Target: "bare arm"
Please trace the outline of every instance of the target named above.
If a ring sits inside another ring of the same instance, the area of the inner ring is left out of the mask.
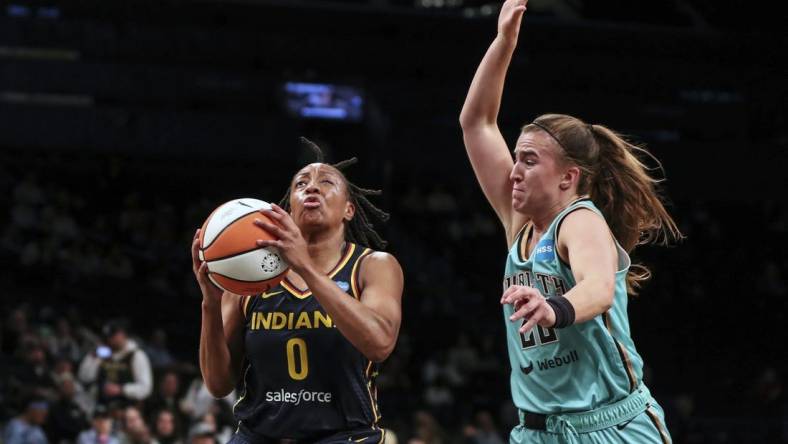
[[[514,235],[525,222],[525,218],[513,212],[511,205],[512,184],[509,175],[513,166],[512,155],[497,125],[497,119],[506,75],[517,41],[521,21],[527,0],[506,0],[499,16],[498,33],[481,62],[473,79],[460,116],[466,150],[477,178],[486,197],[496,212],[506,231],[509,244],[513,239]]]
[[[618,253],[611,233],[605,221],[598,215],[590,210],[582,209],[572,212],[564,218],[557,241],[558,253],[569,260],[576,284],[565,296],[572,304],[575,310],[575,323],[585,322],[608,310],[613,304],[616,271],[618,263]]]
[[[236,386],[240,373],[240,369],[243,359],[243,314],[240,307],[240,296],[220,290],[209,281],[207,273],[207,264],[200,261],[198,256],[199,242],[199,229],[193,241],[192,248],[193,270],[200,286],[203,295],[199,355],[200,369],[208,391],[215,397],[220,398],[228,395]]]
[[[321,305],[331,317],[339,330],[361,353],[374,362],[384,361],[393,349],[398,335],[401,318],[401,299],[403,288],[403,274],[400,266],[394,257],[386,253],[376,252],[362,260],[360,274],[361,294],[358,300],[350,297],[336,285],[336,283],[315,267],[308,253],[307,246],[300,230],[288,213],[276,205],[272,205],[272,209],[260,211],[277,224],[271,224],[258,219],[254,223],[276,236],[276,240],[258,240],[258,245],[262,247],[272,246],[277,248],[293,270],[300,275]]]
[[[403,288],[403,275],[401,267],[394,257],[386,253],[374,252],[362,260],[360,278],[361,294],[358,300],[350,297],[325,275],[313,268],[297,271],[307,284],[313,294],[331,317],[339,330],[360,352],[373,362],[383,362],[393,351],[398,336],[401,319],[401,299]]]
[[[574,324],[588,321],[610,309],[614,301],[615,279],[618,262],[618,255],[614,240],[606,223],[600,216],[590,210],[580,209],[571,213],[564,218],[556,244],[559,254],[568,260],[577,284],[563,296],[571,302],[575,315]],[[512,286],[504,292],[501,302],[513,304],[516,311],[510,318],[512,322],[528,319],[519,330],[524,333],[537,324],[543,327],[553,327],[556,322],[555,312],[536,288],[521,286]]]

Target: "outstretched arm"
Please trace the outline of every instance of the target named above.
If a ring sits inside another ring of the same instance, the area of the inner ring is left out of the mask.
[[[506,75],[517,41],[522,18],[528,0],[507,0],[503,4],[498,23],[498,33],[481,62],[473,79],[460,116],[465,146],[473,168],[484,194],[496,212],[506,231],[509,243],[525,222],[525,218],[513,212],[511,205],[512,184],[509,175],[513,166],[512,155],[497,125],[497,119]]]

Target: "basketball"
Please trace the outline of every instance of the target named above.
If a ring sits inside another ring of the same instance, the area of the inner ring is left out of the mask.
[[[274,223],[258,210],[272,208],[269,203],[257,199],[241,198],[224,203],[211,213],[202,226],[199,239],[199,258],[207,263],[209,277],[214,284],[226,291],[241,295],[249,295],[261,293],[278,284],[283,278],[289,267],[273,247],[260,248],[255,241],[259,239],[268,240],[276,238],[254,224],[255,218]]]

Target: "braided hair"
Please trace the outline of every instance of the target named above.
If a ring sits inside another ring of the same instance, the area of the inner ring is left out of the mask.
[[[358,162],[356,156],[331,165],[338,170],[346,184],[350,202],[354,205],[356,211],[354,217],[346,223],[346,236],[349,241],[374,248],[380,250],[385,248],[387,243],[377,232],[372,224],[370,216],[384,222],[389,219],[390,214],[378,208],[367,197],[381,195],[383,191],[362,188],[349,181],[342,170]],[[302,136],[299,140],[312,150],[315,155],[317,163],[324,163],[325,156],[320,146]],[[290,213],[290,198],[292,186],[290,186],[278,205]]]

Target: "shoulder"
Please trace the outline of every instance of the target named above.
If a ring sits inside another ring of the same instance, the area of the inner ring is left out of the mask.
[[[362,289],[371,284],[389,286],[393,288],[402,288],[404,279],[401,265],[394,256],[386,252],[372,251],[360,259],[359,270],[359,278]]]
[[[399,264],[397,260],[392,254],[382,251],[370,250],[364,257],[364,261],[377,262],[381,262],[385,263],[387,262]]]
[[[556,228],[556,236],[566,232],[584,232],[600,230],[609,231],[607,224],[603,217],[589,207],[579,206],[570,211],[561,218]]]
[[[594,240],[608,239],[613,243],[613,238],[610,229],[602,215],[587,207],[578,207],[562,217],[555,229],[555,240],[560,250],[571,245],[579,245],[580,243],[592,245],[599,244]]]
[[[389,272],[402,272],[401,266],[397,260],[392,254],[385,252],[374,250],[359,258],[362,276],[372,273]]]

